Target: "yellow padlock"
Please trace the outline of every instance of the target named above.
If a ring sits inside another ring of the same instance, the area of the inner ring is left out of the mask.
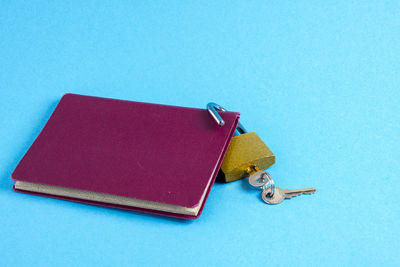
[[[285,199],[289,199],[302,194],[312,194],[316,192],[316,188],[308,188],[291,190],[285,189],[281,189],[275,186],[275,183],[271,176],[265,169],[269,167],[275,163],[275,156],[259,137],[255,132],[248,133],[239,121],[236,131],[240,133],[232,138],[220,170],[216,179],[223,182],[232,182],[249,176],[248,181],[251,186],[262,190],[261,196],[264,202],[268,204],[277,204],[281,202]],[[219,105],[214,103],[208,103],[207,108],[209,112],[218,124],[219,126],[223,126],[225,123],[217,111],[227,111]]]
[[[237,130],[240,134],[233,137],[227,151],[219,173],[216,180],[223,182],[230,182],[242,179],[258,171],[266,169],[275,163],[275,156],[255,132],[247,133],[242,124],[238,123]],[[224,122],[216,110],[227,111],[220,106],[214,103],[209,103],[207,106],[208,110],[219,125],[223,126]]]
[[[221,169],[224,177],[220,177],[225,182],[232,182],[246,177],[257,171],[266,169],[275,163],[275,156],[254,131],[250,133],[244,133],[233,137],[222,164]]]

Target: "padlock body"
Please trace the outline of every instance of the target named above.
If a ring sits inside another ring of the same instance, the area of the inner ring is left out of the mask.
[[[221,168],[222,173],[219,174],[218,180],[225,182],[232,182],[244,178],[249,175],[249,168],[255,167],[262,171],[275,163],[275,156],[255,132],[237,135],[233,137],[229,146],[223,162]]]

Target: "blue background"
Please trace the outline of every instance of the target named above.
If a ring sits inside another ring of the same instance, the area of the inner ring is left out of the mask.
[[[190,266],[341,265],[400,265],[400,210],[399,206],[400,140],[400,1],[258,1],[137,1],[133,4],[126,1],[59,1],[39,2],[0,1],[0,266],[59,265],[102,265]],[[298,197],[275,206],[267,206],[260,199],[259,191],[249,188],[245,181],[214,185],[201,217],[194,221],[184,221],[21,194],[13,192],[10,174],[41,130],[61,96],[67,92],[163,104],[203,108],[207,102],[214,101],[231,110],[242,112],[241,120],[245,127],[258,133],[276,155],[278,162],[269,170],[279,186],[285,188],[317,187],[316,195]]]

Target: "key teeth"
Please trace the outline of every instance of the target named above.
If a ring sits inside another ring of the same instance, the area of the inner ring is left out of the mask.
[[[287,189],[282,189],[284,190],[280,190],[284,192],[285,199],[290,199],[294,197],[298,197],[297,196],[305,194],[306,195],[310,195],[315,193],[316,191],[316,189],[311,189],[307,191],[299,192],[290,192],[286,193],[283,191],[290,191]]]
[[[292,199],[290,198],[296,197],[302,194],[304,193],[295,193],[289,194],[291,193],[287,194],[285,192],[285,199]]]

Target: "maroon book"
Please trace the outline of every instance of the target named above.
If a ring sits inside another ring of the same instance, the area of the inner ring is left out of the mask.
[[[11,176],[16,182],[14,186],[15,191],[93,204],[189,219],[199,218],[238,122],[239,112],[219,112],[225,121],[223,128],[217,125],[206,109],[198,109],[102,98],[71,94],[66,94],[62,98],[42,131],[19,163]]]

